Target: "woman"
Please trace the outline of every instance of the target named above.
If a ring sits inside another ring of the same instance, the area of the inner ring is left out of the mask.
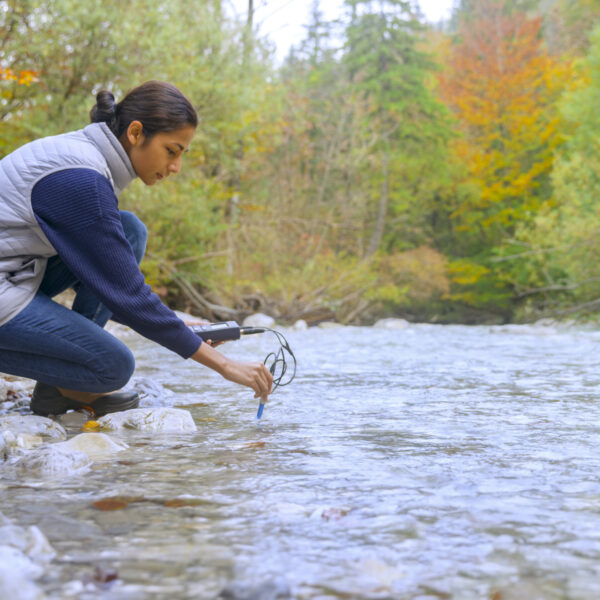
[[[97,416],[138,406],[137,393],[114,392],[127,383],[134,370],[134,358],[127,347],[103,329],[110,316],[163,346],[219,372],[225,379],[250,387],[265,402],[272,386],[272,376],[263,364],[232,361],[201,340],[151,291],[138,267],[145,249],[146,229],[135,215],[119,210],[117,196],[136,176],[150,186],[180,171],[183,153],[187,152],[197,126],[197,115],[191,103],[174,85],[151,80],[130,91],[117,105],[111,92],[101,91],[90,114],[92,123],[82,130],[37,140],[21,147],[0,161],[0,372],[38,380],[31,399],[31,410],[39,415],[59,414],[88,404]],[[70,286],[77,291],[71,311],[50,299]]]

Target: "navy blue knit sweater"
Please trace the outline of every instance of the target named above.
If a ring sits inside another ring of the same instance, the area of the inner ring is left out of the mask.
[[[62,170],[46,176],[35,185],[32,192],[32,207],[38,223],[64,263],[84,286],[94,293],[103,304],[111,310],[115,318],[146,337],[186,358],[190,356],[199,348],[201,341],[151,290],[139,268],[131,247],[125,236],[121,223],[117,198],[108,179],[95,170],[78,168]]]

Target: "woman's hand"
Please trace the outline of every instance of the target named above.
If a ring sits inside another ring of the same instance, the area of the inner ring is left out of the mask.
[[[244,362],[234,361],[223,355],[206,343],[202,343],[198,349],[190,358],[220,373],[225,379],[251,388],[255,393],[255,398],[261,397],[261,402],[267,402],[268,396],[272,390],[273,377],[264,364],[259,362]]]
[[[268,401],[268,395],[272,390],[273,377],[264,364],[259,362],[254,362],[248,363],[244,362],[230,361],[222,374],[224,378],[239,384],[244,385],[253,389],[255,393],[254,398],[260,397],[263,404]]]

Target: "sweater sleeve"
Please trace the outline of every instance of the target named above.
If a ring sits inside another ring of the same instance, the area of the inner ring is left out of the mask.
[[[133,252],[122,227],[117,199],[109,180],[95,170],[78,168],[59,171],[46,176],[35,185],[32,192],[32,207],[38,223],[64,263],[84,286],[95,294],[120,322],[127,325],[148,339],[152,340],[188,359],[200,346],[201,340],[151,290],[140,270]]]

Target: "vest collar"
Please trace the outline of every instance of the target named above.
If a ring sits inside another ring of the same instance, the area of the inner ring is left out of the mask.
[[[84,128],[83,132],[99,149],[106,161],[112,177],[115,190],[117,196],[137,177],[130,160],[122,145],[104,122],[99,123],[92,123]]]

